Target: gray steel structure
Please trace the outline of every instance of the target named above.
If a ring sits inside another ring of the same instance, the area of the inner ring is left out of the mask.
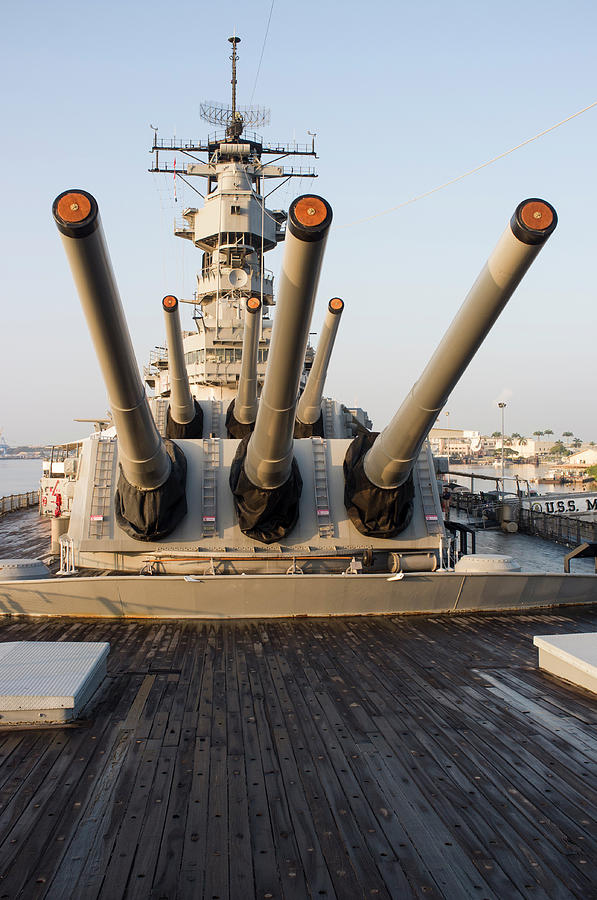
[[[245,465],[246,475],[252,483],[264,489],[274,489],[288,480],[293,454],[293,436],[299,385],[303,367],[313,309],[328,232],[332,217],[331,208],[321,197],[308,196],[293,201],[289,216],[289,229],[286,237],[275,323],[272,338],[265,381],[253,433],[248,444]],[[310,215],[316,220],[314,226],[308,223]]]
[[[172,295],[167,295],[162,302],[168,349],[168,364],[170,387],[170,413],[175,422],[181,424],[187,424],[194,420],[195,414],[195,407],[193,398],[191,394],[187,372],[184,360],[184,352],[178,300]]]
[[[430,361],[393,418],[380,435],[365,457],[365,473],[371,482],[381,488],[392,488],[400,485],[408,478],[422,444],[458,381],[521,280],[557,224],[555,210],[545,201],[530,199],[519,204],[512,218]]]
[[[273,494],[285,482],[294,457],[302,478],[298,520],[282,541],[267,547],[240,531],[228,479],[238,444],[237,440],[177,440],[186,460],[188,512],[168,537],[142,544],[119,528],[110,499],[116,484],[118,460],[126,460],[126,443],[105,432],[84,443],[67,541],[72,542],[72,556],[77,566],[202,577],[219,571],[224,579],[243,573],[264,579],[263,588],[269,595],[268,576],[301,570],[312,576],[359,572],[366,564],[377,586],[361,596],[362,612],[385,608],[377,594],[395,591],[386,580],[391,572],[424,572],[437,581],[437,604],[449,602],[444,595],[450,583],[443,568],[447,541],[429,447],[423,440],[439,404],[426,411],[406,401],[411,420],[402,419],[407,439],[414,441],[416,452],[406,459],[413,476],[413,514],[400,532],[386,537],[366,535],[356,530],[345,510],[345,459],[350,438],[292,440],[299,385],[316,289],[331,217],[329,205],[319,197],[300,197],[292,206],[282,270],[279,302],[266,379],[253,433],[248,442],[245,471],[252,484]],[[555,213],[542,201],[526,201],[519,206],[511,224],[459,314],[453,353],[444,340],[434,358],[443,362],[421,381],[430,384],[443,401],[540,246],[555,226]],[[313,389],[307,393],[314,416],[339,315],[337,311],[322,338],[313,366]],[[106,501],[101,511],[101,528],[89,526],[97,516],[99,472]],[[497,587],[506,574],[485,571],[492,563],[473,560]],[[551,216],[549,228],[533,228],[532,210]],[[254,352],[256,337],[248,324],[246,346]],[[384,444],[382,432],[371,451],[372,462]],[[321,605],[309,605],[306,592],[307,612],[322,612]],[[359,603],[353,599],[345,608],[355,612]],[[205,506],[209,501],[209,529],[205,523]],[[388,434],[399,431],[393,421]],[[338,608],[330,599],[330,611]],[[478,575],[463,572],[467,579]]]
[[[312,365],[305,388],[300,398],[297,408],[296,417],[298,421],[311,426],[316,423],[321,415],[321,403],[329,364],[344,307],[343,301],[339,298],[334,298],[328,302],[328,308]]]
[[[69,190],[58,196],[53,207],[54,216],[71,269],[106,386],[113,418],[119,437],[120,462],[129,484],[144,490],[158,488],[169,478],[171,462],[155,424],[139,373],[130,336],[111,264],[95,199],[83,190]]]
[[[234,408],[234,414],[237,421],[243,424],[252,424],[255,420],[257,413],[257,363],[262,304],[258,297],[248,298],[245,307],[245,320],[242,351],[241,369]]]

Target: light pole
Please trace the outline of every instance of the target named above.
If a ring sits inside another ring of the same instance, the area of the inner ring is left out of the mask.
[[[498,406],[501,411],[501,468],[502,490],[502,503],[504,499],[504,411],[506,406],[506,402],[498,402]]]

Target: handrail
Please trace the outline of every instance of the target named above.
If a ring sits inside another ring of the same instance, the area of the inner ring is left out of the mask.
[[[595,565],[595,571],[597,574],[597,543],[593,542],[583,542],[577,546],[569,553],[564,556],[564,572],[569,575],[570,571],[570,561],[574,558],[593,558]]]
[[[12,511],[39,505],[39,488],[38,490],[9,495],[0,498],[0,516]]]

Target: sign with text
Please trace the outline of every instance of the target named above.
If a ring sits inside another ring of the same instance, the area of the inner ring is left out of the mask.
[[[584,493],[579,492],[566,495],[554,495],[553,498],[544,497],[538,498],[532,498],[523,500],[523,506],[532,510],[532,511],[558,515],[572,515],[594,511],[597,515],[597,493]]]

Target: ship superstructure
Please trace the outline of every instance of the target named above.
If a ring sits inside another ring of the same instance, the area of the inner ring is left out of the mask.
[[[236,395],[241,371],[246,301],[257,297],[261,304],[260,324],[256,367],[259,389],[264,379],[272,328],[270,309],[275,304],[273,273],[265,267],[265,255],[285,239],[286,211],[269,207],[267,197],[290,179],[317,177],[313,166],[281,164],[283,160],[316,156],[314,136],[309,144],[268,143],[248,127],[268,124],[270,111],[259,108],[239,107],[236,103],[238,46],[240,37],[228,38],[232,46],[232,104],[202,103],[201,118],[224,128],[203,141],[184,141],[160,138],[156,130],[152,147],[153,163],[150,172],[167,174],[182,179],[202,179],[205,185],[204,206],[184,208],[182,222],[175,226],[176,237],[190,241],[202,253],[201,268],[196,277],[196,287],[192,301],[195,330],[183,334],[184,355],[191,391],[196,400],[214,403],[208,431],[216,437],[227,437],[223,416]],[[154,399],[154,411],[159,422],[163,420],[163,401],[170,397],[167,348],[155,348],[144,371],[145,382]],[[343,422],[351,423],[351,416],[345,416],[335,404],[329,412],[343,435]],[[308,345],[301,382],[303,386],[314,355],[313,348]],[[359,411],[361,423],[366,424],[366,413]]]

